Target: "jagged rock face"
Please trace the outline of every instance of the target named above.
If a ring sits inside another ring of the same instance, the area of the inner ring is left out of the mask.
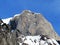
[[[48,35],[48,36],[53,38],[57,40],[60,40],[59,36],[57,34],[54,30],[51,24],[50,25],[50,21],[49,23],[41,14],[34,13],[27,10],[26,10],[22,12],[23,13],[13,19],[12,21],[14,21],[15,19],[16,23],[18,23],[16,27],[16,29],[17,29],[22,33],[20,34],[27,35],[37,35],[41,34],[44,35]],[[16,20],[16,18],[17,18],[17,19]],[[17,20],[19,21],[16,21]]]

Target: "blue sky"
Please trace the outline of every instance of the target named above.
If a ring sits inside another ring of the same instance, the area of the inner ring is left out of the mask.
[[[41,13],[47,20],[51,22],[56,32],[60,35],[60,0],[0,0],[0,18],[6,18],[11,17],[18,13],[21,13],[22,11],[27,9],[28,10],[32,10],[30,11]]]

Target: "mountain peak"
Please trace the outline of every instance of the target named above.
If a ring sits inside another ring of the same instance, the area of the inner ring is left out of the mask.
[[[33,40],[34,37],[34,41],[37,38],[37,40],[41,37],[44,38],[42,41],[44,42],[46,42],[46,40],[44,41],[43,40],[46,39],[52,42],[51,39],[55,39],[55,42],[56,40],[60,41],[60,38],[59,35],[55,31],[52,25],[47,19],[45,19],[45,17],[43,15],[39,13],[36,13],[29,10],[24,10],[24,11],[23,10],[21,14],[17,14],[14,17],[11,17],[11,18],[2,19],[4,23],[3,23],[4,25],[3,25],[2,29],[4,30],[4,29],[7,29],[3,26],[6,25],[8,29],[9,28],[11,32],[8,33],[6,36],[10,36],[10,38],[9,38],[11,42],[11,39],[14,39],[12,40],[13,42],[10,43],[14,43],[14,44],[17,43],[15,39],[17,38],[19,40],[19,39],[26,40],[26,43],[29,43],[29,42],[27,42],[27,41],[32,41],[32,42],[30,42],[30,43],[32,43],[32,45],[33,45],[33,41],[32,40]],[[35,45],[39,45],[40,42],[37,41],[37,44],[34,43]],[[20,38],[21,37],[21,35],[25,35],[23,36],[24,38]],[[39,36],[36,35],[44,35],[39,37]],[[47,35],[48,36],[47,38],[45,37]],[[47,43],[46,45],[50,45]],[[22,43],[20,44],[20,43],[19,44],[21,45]],[[57,43],[56,45],[58,45]],[[6,24],[5,24],[6,23]],[[9,24],[9,25],[8,25]],[[27,37],[28,37],[28,38]],[[30,38],[29,37],[30,37]],[[48,38],[49,37],[49,38]],[[29,38],[29,39],[28,38]],[[39,40],[40,41],[40,40]],[[19,41],[18,41],[19,42]],[[24,42],[24,41],[23,41]],[[36,42],[36,41],[35,41]],[[44,44],[44,43],[43,43]],[[53,45],[53,44],[52,45]]]

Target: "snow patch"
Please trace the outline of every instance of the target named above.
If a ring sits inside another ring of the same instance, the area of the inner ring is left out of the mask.
[[[14,17],[21,15],[19,14],[15,14]]]
[[[57,41],[52,38],[44,40],[40,38],[42,37],[39,35],[37,36],[30,36],[18,37],[22,39],[22,43],[19,42],[20,45],[22,45],[24,43],[30,45],[50,45],[48,44],[55,45],[59,45]]]
[[[5,18],[7,19],[2,19],[4,23],[9,24],[10,20],[17,16],[21,15],[20,14],[16,14],[16,15],[13,16],[15,17]]]
[[[4,23],[8,24],[12,18],[11,16],[10,18],[2,19]]]

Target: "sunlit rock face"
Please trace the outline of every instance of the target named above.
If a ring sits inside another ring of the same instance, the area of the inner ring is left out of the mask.
[[[43,34],[39,35],[30,36],[32,35],[29,36],[28,34],[27,36],[20,34],[20,36],[17,36],[18,33],[16,32],[19,30],[15,30],[12,32],[8,31],[11,29],[7,29],[10,27],[8,25],[2,22],[1,23],[0,27],[1,25],[2,27],[0,29],[0,45],[59,45],[59,44],[55,39],[51,38],[47,35],[41,35]],[[9,27],[6,27],[7,26]]]
[[[18,18],[18,23],[16,28],[24,35],[40,35],[38,34],[48,35],[48,36],[53,38],[57,40],[60,40],[59,36],[57,34],[54,30],[50,22],[46,20],[43,16],[44,15],[42,15],[39,13],[35,13],[28,10],[24,10],[20,15],[15,18]]]
[[[1,25],[0,25],[0,29],[3,29],[4,31],[7,31],[7,30],[4,30],[5,28],[1,28],[2,25],[5,23],[6,23],[5,27],[7,25],[9,27],[9,29],[7,28],[9,30],[9,32],[7,32],[7,34],[6,34],[6,38],[3,36],[3,39],[2,36],[4,34],[5,35],[5,32],[3,33],[0,32],[1,35],[0,35],[0,39],[2,39],[2,40],[0,40],[2,43],[0,43],[0,45],[8,45],[9,44],[9,45],[60,45],[57,42],[59,42],[60,43],[60,38],[54,30],[50,22],[48,21],[43,17],[43,15],[40,14],[40,13],[35,13],[28,10],[25,10],[21,14],[17,14],[14,17],[11,17],[11,18],[2,19],[3,22],[0,22]],[[4,27],[4,26],[3,26]],[[1,30],[0,30],[1,31]],[[3,32],[3,31],[2,31]],[[6,39],[7,39],[7,40]],[[56,41],[57,40],[57,41]]]
[[[49,36],[53,36],[51,37],[57,40],[60,40],[59,36],[57,34],[54,30],[50,22],[45,19],[40,13],[35,13],[28,10],[24,10],[21,14],[16,14],[10,21],[10,23],[12,27],[12,29],[15,29],[13,30],[18,29],[22,34],[27,35],[35,35],[42,34],[46,35],[47,34]]]

